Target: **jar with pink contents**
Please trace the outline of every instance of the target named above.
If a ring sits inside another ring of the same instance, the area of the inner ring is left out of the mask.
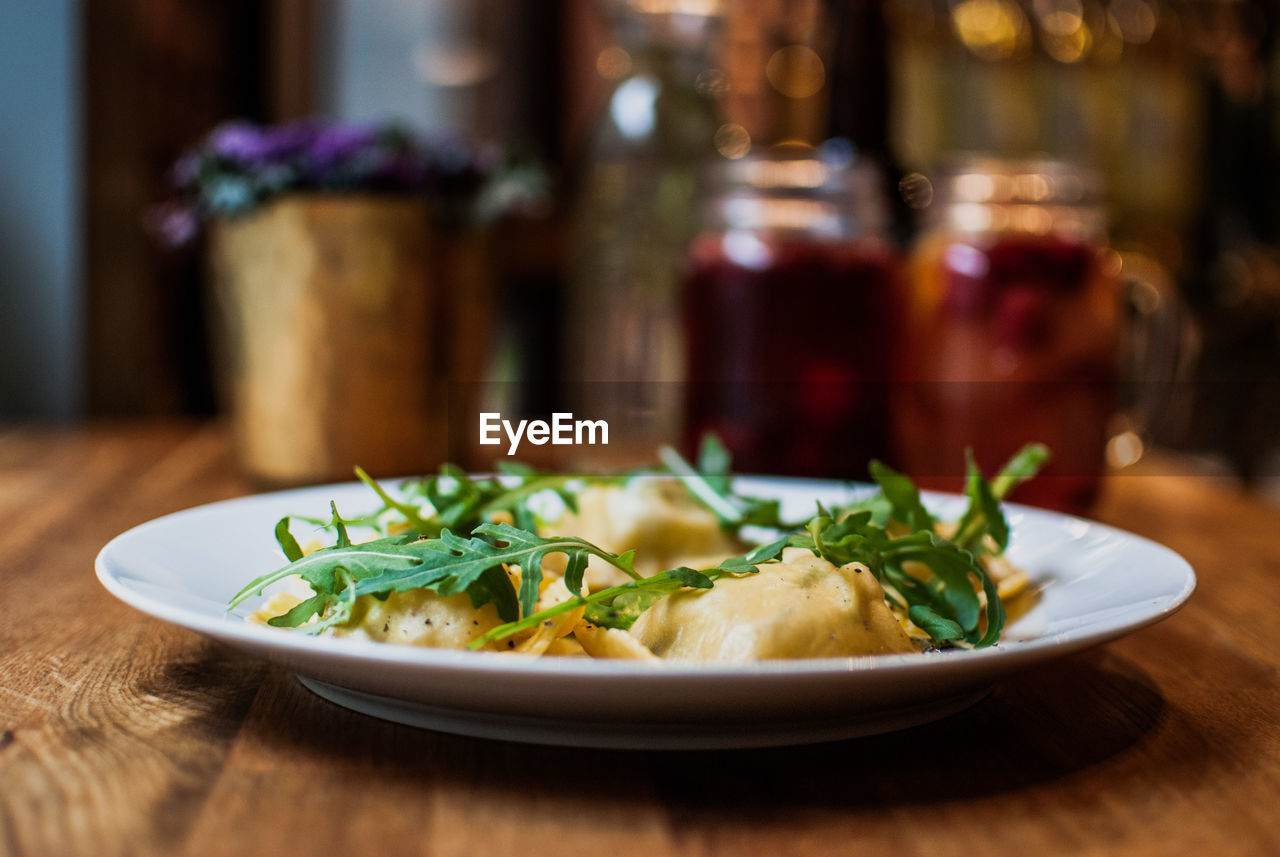
[[[865,478],[868,458],[885,455],[888,378],[896,311],[897,256],[887,236],[887,214],[878,171],[837,148],[835,152],[749,158],[722,165],[704,217],[704,227],[687,254],[683,284],[686,366],[685,427],[689,447],[704,430],[717,432],[735,453],[735,467],[741,471],[813,476]]]
[[[1100,178],[1093,172],[1057,161],[972,159],[937,179],[929,226],[915,246],[910,262],[903,325],[898,338],[892,420],[896,462],[927,486],[956,491],[964,478],[957,468],[967,447],[988,474],[1026,441],[1041,441],[1052,449],[1053,461],[1019,499],[1072,512],[1086,511],[1095,501],[1103,470],[1109,423],[1117,408],[1122,327],[1121,259],[1107,244]]]

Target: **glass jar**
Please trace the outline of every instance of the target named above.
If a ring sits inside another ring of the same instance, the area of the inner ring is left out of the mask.
[[[964,450],[968,447],[988,475],[1027,441],[1048,444],[1054,457],[1042,475],[1024,487],[1020,500],[1074,512],[1085,512],[1095,500],[1104,464],[1109,422],[1116,412],[1121,330],[1120,257],[1107,246],[1101,179],[1093,172],[1058,161],[972,158],[945,172],[934,184],[929,224],[911,253],[903,326],[897,342],[897,375],[892,412],[896,462],[926,486],[956,491],[963,483]]]
[[[684,329],[687,361],[685,407],[686,443],[691,446],[704,431],[716,431],[734,453],[737,471],[835,477],[865,477],[868,458],[884,454],[887,380],[894,323],[895,262],[879,172],[869,164],[854,161],[848,151],[830,147],[824,156],[750,157],[720,165],[711,178],[714,189],[704,212],[705,225],[687,253],[683,282]]]

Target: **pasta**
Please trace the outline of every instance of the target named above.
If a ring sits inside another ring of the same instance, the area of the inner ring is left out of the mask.
[[[732,494],[724,473],[704,473],[680,462],[667,473],[581,483],[525,474],[515,490],[500,480],[473,481],[455,471],[422,491],[433,500],[413,508],[375,486],[388,505],[366,521],[386,535],[365,544],[353,542],[335,508],[332,524],[339,543],[304,554],[285,527],[276,531],[292,564],[245,587],[238,600],[278,583],[292,590],[274,594],[248,619],[325,635],[396,644],[541,656],[733,663],[761,660],[913,653],[932,648],[984,646],[996,641],[1005,617],[1003,601],[1028,596],[1030,579],[1002,555],[1009,534],[995,499],[1040,466],[1041,452],[1031,462],[1015,459],[990,485],[971,469],[971,509],[957,522],[938,522],[926,511],[908,480],[881,465],[872,468],[882,493],[838,511],[823,510],[803,525],[781,521],[776,504]],[[456,487],[476,502],[466,538],[438,524],[443,488]],[[539,478],[564,500],[560,514],[530,513]],[[782,537],[756,548],[743,534],[754,526]],[[726,508],[741,518],[726,521]],[[384,520],[391,511],[404,520]],[[521,499],[504,505],[507,494]]]

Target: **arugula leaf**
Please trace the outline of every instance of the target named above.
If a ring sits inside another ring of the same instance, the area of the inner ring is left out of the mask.
[[[677,580],[687,587],[701,589],[712,589],[714,584],[711,578],[702,572],[689,567],[682,567],[673,568],[668,572],[673,579]]]
[[[986,612],[987,628],[985,633],[976,643],[976,647],[985,647],[993,644],[998,641],[1001,632],[1007,620],[1007,615],[1002,601],[998,593],[997,583],[984,573],[980,577],[986,601]]]
[[[926,529],[901,537],[894,537],[874,521],[871,510],[864,510],[837,520],[822,516],[812,519],[804,532],[790,536],[789,545],[804,548],[838,566],[856,562],[866,566],[884,586],[887,596],[907,609],[909,617],[913,608],[927,608],[926,623],[919,626],[937,643],[944,644],[960,639],[974,645],[989,645],[997,640],[1004,623],[1004,613],[994,586],[974,554]],[[982,604],[973,586],[976,580],[987,595],[987,631],[981,631]],[[935,616],[952,624],[934,621]]]
[[[344,521],[331,501],[333,513],[330,525],[338,530],[338,544],[304,556],[288,528],[288,516],[276,524],[276,537],[291,562],[282,568],[254,580],[233,596],[229,606],[235,607],[251,595],[260,594],[263,589],[292,575],[299,575],[318,593],[336,594],[342,587],[341,581],[380,575],[388,568],[407,568],[417,563],[413,551],[405,551],[405,543],[412,540],[412,535],[396,536],[356,545],[351,543]]]
[[[477,649],[489,642],[535,627],[543,621],[581,607],[586,607],[584,619],[602,627],[628,629],[642,612],[662,597],[685,588],[712,588],[715,580],[727,575],[738,575],[756,573],[759,565],[777,561],[789,542],[784,538],[760,546],[745,554],[727,559],[714,567],[697,570],[684,567],[663,571],[646,578],[636,578],[626,583],[574,598],[495,628],[471,643],[469,648]]]
[[[1024,446],[1009,459],[992,482],[992,490],[997,499],[1003,499],[1017,485],[1032,478],[1051,458],[1050,450],[1045,445],[1038,443],[1031,443]]]
[[[392,509],[401,514],[409,525],[420,535],[428,537],[438,535],[442,527],[436,522],[427,520],[422,517],[419,509],[413,505],[392,498],[379,483],[372,479],[361,467],[357,466],[355,470],[356,476],[364,483],[371,488],[384,503],[384,509]]]
[[[968,508],[958,523],[954,540],[957,545],[968,548],[980,547],[985,535],[990,535],[997,545],[997,552],[1001,552],[1007,547],[1009,535],[1008,526],[991,486],[985,479],[975,461],[971,450],[966,449],[966,474],[965,494],[970,500]]]
[[[980,580],[987,578],[985,572],[972,555],[940,539],[936,539],[934,543],[927,546],[922,545],[895,552],[892,563],[906,573],[910,573],[903,565],[908,562],[917,563],[929,569],[940,586],[939,591],[947,608],[943,615],[954,620],[967,634],[974,636],[969,642],[975,642],[982,610],[981,603],[974,589],[972,575]]]
[[[912,622],[922,629],[935,641],[949,641],[962,639],[964,635],[963,629],[954,621],[941,616],[932,607],[922,604],[911,605],[908,611],[908,616]]]
[[[538,518],[530,504],[530,499],[545,491],[554,491],[569,510],[577,512],[577,494],[583,484],[620,481],[611,477],[548,474],[518,462],[502,462],[497,466],[500,476],[472,477],[456,465],[444,464],[436,475],[404,481],[399,487],[397,497],[358,467],[354,469],[358,478],[372,489],[382,502],[381,507],[359,517],[346,520],[348,524],[369,527],[383,535],[410,531],[424,538],[437,538],[444,529],[469,534],[479,525],[502,513],[508,514],[517,527],[532,531],[538,528]],[[331,521],[295,516],[300,520],[333,530]]]
[[[478,609],[486,603],[492,603],[500,618],[508,616],[514,617],[519,615],[520,606],[518,597],[505,570],[500,566],[491,566],[482,572],[466,590],[473,608]]]
[[[862,498],[839,508],[834,515],[828,515],[837,518],[846,514],[865,511],[871,515],[871,521],[881,527],[887,527],[892,519],[892,505],[881,490],[873,494]]]
[[[659,452],[659,457],[670,473],[678,478],[693,497],[700,501],[718,517],[724,526],[730,526],[741,520],[745,510],[737,499],[725,490],[717,490],[714,483],[721,481],[714,475],[710,479],[690,465],[672,446],[662,446]]]
[[[707,432],[702,437],[699,448],[697,469],[711,488],[722,494],[729,493],[731,485],[731,455],[727,448],[715,433]]]
[[[287,516],[278,521],[275,527],[274,533],[277,541],[286,557],[292,562],[301,559],[304,555],[302,550],[289,528],[291,518]]]
[[[302,624],[319,614],[323,614],[333,597],[328,593],[323,593],[312,597],[303,601],[284,614],[272,617],[267,620],[269,625],[276,627],[292,628]]]
[[[835,563],[862,562],[878,577],[889,600],[906,609],[909,617],[937,643],[988,646],[997,641],[1007,618],[995,584],[978,560],[988,534],[1000,552],[1008,546],[1009,528],[999,502],[1016,485],[1032,477],[1049,457],[1046,446],[1030,443],[1014,455],[990,484],[982,475],[970,451],[966,453],[966,493],[970,502],[950,540],[936,534],[936,521],[922,503],[919,492],[910,478],[877,461],[871,463],[871,473],[881,492],[838,510],[834,517],[811,520],[804,534],[792,537],[792,544],[808,548]],[[894,520],[914,531],[910,535],[894,538],[882,529]],[[975,590],[975,583],[983,590],[981,599]]]
[[[873,460],[870,464],[870,473],[890,505],[891,518],[908,526],[912,531],[933,530],[936,521],[923,505],[917,488],[910,478],[896,471],[879,461]]]
[[[700,465],[695,468],[671,446],[663,446],[659,451],[660,461],[670,473],[679,479],[692,496],[717,515],[723,528],[736,531],[748,525],[778,530],[793,530],[801,524],[782,520],[779,501],[736,494],[732,489],[730,472],[731,460],[728,450],[715,434],[707,433],[702,438],[698,460]]]
[[[605,599],[588,604],[582,618],[589,623],[600,627],[626,630],[630,628],[643,612],[665,596],[683,587],[676,585],[668,587],[656,585],[648,589],[633,589],[617,593],[611,600]]]
[[[336,503],[331,500],[330,505],[332,516],[332,526],[337,530],[337,540],[336,547],[343,548],[348,547],[352,544],[346,527],[346,522],[342,519],[337,510]]]
[[[743,575],[756,573],[760,564],[776,562],[787,545],[786,538],[759,546],[746,554],[726,559],[712,569],[696,570],[684,567],[669,570],[642,581],[640,588],[625,584],[588,596],[584,619],[597,626],[627,630],[640,615],[662,597],[684,588],[712,589],[715,581],[726,574]]]
[[[505,487],[500,480],[492,479],[487,487],[494,494],[478,508],[477,513],[486,518],[497,512],[505,511],[511,514],[517,526],[527,529],[535,529],[537,525],[537,516],[527,503],[532,497],[544,491],[553,491],[571,512],[578,513],[577,491],[570,490],[571,484],[589,481],[595,483],[618,481],[603,477],[581,477],[546,475],[529,468],[519,477],[520,483]]]
[[[1000,501],[1016,485],[1031,478],[1049,458],[1048,448],[1041,444],[1028,444],[1021,449],[1006,463],[993,481],[988,483],[977,466],[971,451],[966,449],[966,465],[967,471],[965,493],[971,502],[959,522],[953,540],[959,547],[981,551],[984,537],[990,535],[997,545],[997,552],[1004,552],[1010,536],[1007,522],[1000,508]]]
[[[563,578],[564,585],[571,593],[580,594],[582,590],[585,572],[587,568],[589,557],[582,552],[569,555]]]
[[[304,628],[312,633],[345,621],[356,598],[367,595],[384,598],[391,593],[423,588],[430,589],[445,597],[466,591],[475,608],[491,602],[501,618],[509,622],[532,612],[537,599],[542,560],[550,553],[565,553],[580,578],[589,557],[597,557],[634,578],[633,551],[618,556],[575,537],[544,538],[504,523],[478,525],[469,538],[444,530],[438,538],[415,541],[412,535],[395,536],[352,545],[335,510],[334,522],[339,531],[339,544],[319,550],[253,581],[232,598],[231,608],[288,576],[298,575],[310,585],[315,595],[272,623],[293,628],[318,615],[322,620]],[[521,591],[517,594],[502,566],[520,565],[522,575]]]

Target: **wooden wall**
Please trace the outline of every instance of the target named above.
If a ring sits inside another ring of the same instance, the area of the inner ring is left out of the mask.
[[[167,197],[167,170],[182,150],[228,116],[268,119],[276,102],[297,101],[298,83],[288,76],[270,76],[267,47],[276,26],[298,27],[299,3],[283,0],[90,0],[82,4],[85,252],[88,410],[95,415],[209,411],[213,403],[205,352],[198,249],[168,251],[142,228],[148,207]],[[274,54],[304,63],[305,51],[298,47],[294,52]],[[286,47],[309,44],[311,40],[289,38]]]

